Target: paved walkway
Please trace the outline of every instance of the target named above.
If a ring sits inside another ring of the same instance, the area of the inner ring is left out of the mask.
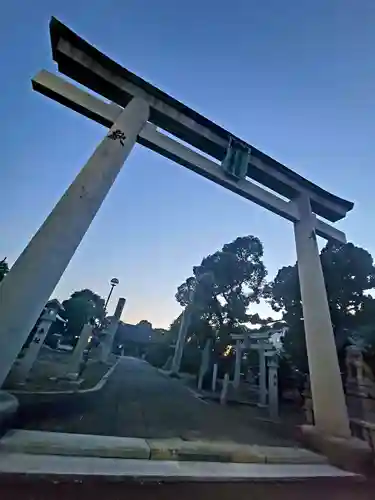
[[[159,438],[180,437],[184,439],[201,439],[228,440],[250,444],[287,446],[293,444],[283,439],[277,439],[263,430],[249,425],[235,412],[216,403],[204,401],[198,398],[195,392],[184,385],[179,380],[171,379],[144,361],[134,358],[126,357],[121,359],[104,388],[99,392],[85,397],[84,402],[66,402],[47,410],[42,414],[23,422],[22,428],[75,433],[150,438]]]

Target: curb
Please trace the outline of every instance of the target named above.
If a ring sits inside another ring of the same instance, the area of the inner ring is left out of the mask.
[[[102,389],[105,385],[117,366],[121,360],[117,360],[115,363],[107,372],[102,378],[94,387],[86,389],[84,389],[76,391],[76,393],[80,394],[84,394],[96,392]]]
[[[213,462],[230,463],[277,464],[327,464],[327,459],[323,456],[305,449],[299,448],[278,447],[240,444],[235,442],[201,441],[187,441],[179,438],[171,439],[145,439],[150,448],[150,460],[185,461]]]
[[[117,360],[116,362],[104,375],[94,387],[86,389],[80,389],[60,391],[37,391],[15,390],[11,390],[7,391],[16,396],[21,396],[25,395],[30,396],[61,396],[78,395],[96,392],[102,389],[117,366],[120,360]]]
[[[30,456],[40,455],[57,456],[66,456],[106,458],[129,459],[138,459],[149,460],[150,456],[150,449],[147,443],[144,439],[136,438],[125,438],[113,436],[89,435],[53,432],[18,430],[10,430],[0,441],[0,456],[6,453],[19,453],[26,454]]]
[[[285,464],[281,465],[265,464],[204,463],[200,462],[157,461],[69,456],[31,455],[12,453],[0,456],[0,482],[6,487],[11,484],[19,484],[23,480],[28,486],[28,493],[24,498],[41,498],[42,491],[46,491],[40,481],[51,481],[55,484],[70,482],[78,483],[77,498],[93,497],[93,486],[100,488],[100,483],[105,486],[101,496],[108,498],[121,498],[125,495],[121,490],[113,497],[108,489],[108,483],[114,481],[121,485],[130,482],[140,484],[143,489],[140,494],[134,495],[130,489],[129,497],[140,498],[175,498],[182,496],[184,498],[196,497],[201,498],[252,498],[250,487],[252,483],[260,483],[262,489],[253,498],[297,498],[291,491],[285,491],[283,495],[277,494],[282,483],[300,482],[310,480],[309,485],[302,483],[302,489],[311,486],[311,480],[320,485],[317,491],[324,491],[324,485],[332,485],[332,481],[341,486],[340,492],[352,483],[365,484],[368,493],[368,487],[363,476],[344,471],[326,464],[309,465],[303,464]],[[186,494],[187,484],[195,482],[217,483],[221,489],[221,483],[228,483],[242,482],[246,484],[246,491],[240,496],[232,490],[223,495],[221,490],[207,494],[207,489]],[[180,495],[175,491],[172,496],[154,489],[148,493],[144,491],[144,487],[147,482],[160,484],[181,482],[184,489]],[[277,484],[277,489],[264,493],[264,487],[266,483]],[[39,493],[30,496],[30,488],[34,484],[40,484]],[[86,492],[81,487],[85,480],[90,481],[90,490]],[[72,497],[72,493],[65,490],[65,494],[56,498]],[[48,489],[50,496],[55,497],[52,490]],[[19,498],[19,494],[11,496]],[[100,495],[94,495],[97,499]]]
[[[4,453],[21,453],[33,456],[37,455],[132,459],[141,459],[153,462],[163,461],[176,462],[210,462],[246,464],[294,464],[327,465],[327,459],[321,455],[302,448],[277,447],[239,444],[234,442],[200,441],[185,441],[181,438],[161,439],[149,439],[94,435],[74,434],[54,432],[15,430],[11,430],[0,441],[0,455],[4,457]]]

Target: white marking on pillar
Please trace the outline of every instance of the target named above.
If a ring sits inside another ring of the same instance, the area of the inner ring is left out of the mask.
[[[4,280],[0,283],[0,388],[3,383],[35,322],[69,263],[134,145],[138,135],[147,121],[149,114],[149,105],[141,99],[135,98],[126,107],[76,178],[70,186],[17,260]]]
[[[294,224],[299,277],[303,310],[304,322],[311,386],[316,429],[325,434],[348,438],[351,434],[334,337],[321,262],[315,234],[316,220],[311,210],[310,201],[307,195],[302,195],[297,200],[300,216],[300,221]]]

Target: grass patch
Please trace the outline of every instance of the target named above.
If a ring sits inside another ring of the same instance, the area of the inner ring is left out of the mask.
[[[108,363],[104,363],[98,360],[89,360],[83,372],[78,380],[70,380],[66,377],[70,356],[62,355],[56,352],[56,356],[50,356],[46,358],[38,360],[35,364],[30,375],[30,379],[22,384],[18,383],[10,377],[6,383],[5,388],[9,390],[19,390],[31,392],[51,392],[74,391],[93,388],[102,378],[116,362],[116,357],[111,357]]]
[[[80,386],[80,389],[86,389],[94,387],[98,383],[114,364],[113,361],[111,364],[107,363],[103,363],[99,361],[88,364],[82,375],[83,380]]]

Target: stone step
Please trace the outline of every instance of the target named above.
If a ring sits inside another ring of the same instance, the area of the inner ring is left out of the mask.
[[[223,441],[185,440],[180,438],[166,439],[146,439],[127,437],[76,434],[52,432],[21,430],[10,430],[0,441],[0,453],[17,453],[110,458],[179,461],[195,461],[270,464],[317,464],[324,465],[328,463],[325,457],[302,448],[296,447],[262,446],[240,444],[235,442]]]
[[[149,459],[150,455],[150,449],[145,440],[136,438],[128,438],[108,436],[76,434],[53,432],[18,430],[12,430],[3,436],[0,442],[0,453],[11,452],[33,454],[62,455],[75,456],[102,457],[116,458]]]
[[[191,481],[224,482],[239,481],[254,482],[317,480],[327,479],[352,482],[363,481],[362,476],[341,470],[327,464],[249,464],[206,462],[161,461],[126,459],[51,455],[16,453],[2,453],[0,455],[0,484],[2,476],[9,479],[13,476],[44,479],[49,478],[68,479],[76,481],[86,478],[102,477],[108,479],[124,480],[137,478],[137,481],[152,480],[163,482],[174,481]]]

